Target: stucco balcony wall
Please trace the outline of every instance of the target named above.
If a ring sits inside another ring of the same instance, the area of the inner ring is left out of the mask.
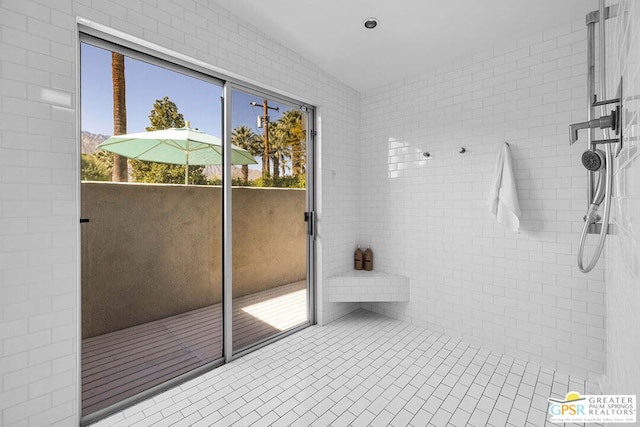
[[[91,221],[82,225],[82,336],[86,338],[126,328],[221,302],[222,292],[222,188],[215,186],[172,185],[82,182],[82,217]],[[304,279],[306,275],[306,225],[304,221],[305,190],[295,189],[234,187],[232,199],[233,221],[233,298],[239,297]]]

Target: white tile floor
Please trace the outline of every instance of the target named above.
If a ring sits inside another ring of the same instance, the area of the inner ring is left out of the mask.
[[[433,426],[438,427],[457,426],[557,426],[547,422],[547,397],[563,398],[569,390],[581,393],[600,393],[595,384],[473,346],[424,329],[363,310],[360,310],[324,327],[311,327],[208,373],[160,395],[101,421],[94,426],[268,426]]]

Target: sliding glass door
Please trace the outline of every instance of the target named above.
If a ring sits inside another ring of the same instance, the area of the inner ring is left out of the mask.
[[[219,166],[192,161],[187,169],[184,160],[185,145],[182,140],[207,135],[218,144],[210,149],[221,151],[221,106],[222,82],[162,61],[90,39],[81,44],[82,132],[82,174],[81,181],[82,226],[82,415],[94,414],[223,357],[222,287],[222,193]],[[121,175],[116,169],[118,160],[125,164]],[[171,144],[184,147],[169,152]],[[137,159],[133,153],[140,153],[140,157],[158,162]]]
[[[235,353],[309,322],[309,301],[307,261],[307,226],[304,213],[308,211],[307,174],[307,113],[298,106],[256,92],[235,89],[232,93],[232,120],[231,143],[247,150],[258,160],[256,165],[232,166],[232,248],[232,315],[233,349]]]
[[[82,424],[87,424],[294,331],[313,323],[313,149],[312,110],[288,99],[230,83],[179,61],[175,62],[108,41],[81,34],[81,192]]]

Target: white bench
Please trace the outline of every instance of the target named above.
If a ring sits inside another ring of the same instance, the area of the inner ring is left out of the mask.
[[[408,277],[377,271],[352,270],[348,272],[342,273],[334,276],[330,276],[327,280],[326,290],[328,301],[333,302],[396,302],[409,301],[410,295],[410,283]]]

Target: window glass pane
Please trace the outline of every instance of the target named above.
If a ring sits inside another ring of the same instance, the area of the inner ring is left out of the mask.
[[[142,145],[147,153],[153,153],[154,143],[149,144],[149,135],[172,128],[180,130],[172,140],[176,144],[182,138],[188,141],[203,133],[219,146],[205,147],[221,153],[221,86],[167,68],[159,61],[153,64],[83,43],[81,47],[82,143],[82,217],[91,221],[82,225],[82,415],[90,414],[222,357],[222,192],[219,179],[219,165],[214,160],[194,161],[196,154],[190,154],[188,173],[180,152],[158,150],[156,163],[124,158],[125,174],[113,182],[114,152],[133,153]],[[117,134],[136,135],[117,142],[106,151],[97,146]],[[192,142],[182,146],[183,156],[185,149],[196,150]],[[124,87],[124,96],[116,94],[119,87]]]
[[[232,144],[245,148],[256,157],[257,165],[234,166],[232,198],[233,244],[233,351],[241,350],[308,321],[306,230],[304,215],[306,208],[306,139],[303,115],[298,109],[258,95],[237,90],[232,93]]]

